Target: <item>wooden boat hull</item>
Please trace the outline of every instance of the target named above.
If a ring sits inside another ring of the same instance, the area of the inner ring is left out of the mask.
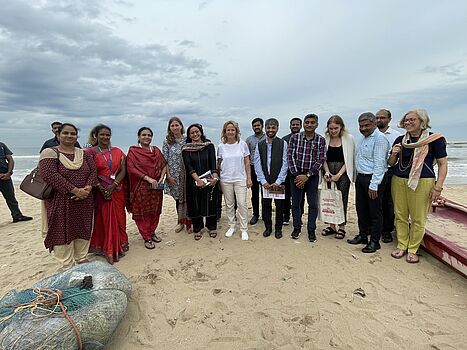
[[[467,247],[462,246],[460,243],[452,241],[443,237],[435,229],[428,227],[426,230],[424,238],[421,246],[430,254],[455,270],[467,278]],[[457,225],[461,224],[467,228],[467,207],[457,203],[447,200],[444,201],[433,206],[433,211],[429,215],[451,221]],[[463,231],[467,234],[467,230]]]

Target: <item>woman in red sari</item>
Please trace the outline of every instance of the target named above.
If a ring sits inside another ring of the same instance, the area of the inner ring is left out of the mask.
[[[129,181],[129,202],[128,209],[133,214],[133,218],[144,241],[144,244],[147,249],[155,249],[154,243],[158,243],[162,240],[155,234],[162,209],[163,195],[163,186],[161,186],[166,172],[166,161],[158,147],[151,146],[153,134],[152,130],[147,127],[141,127],[138,132],[138,146],[131,146],[128,152],[127,163],[127,170]]]
[[[95,222],[90,245],[90,251],[100,255],[104,255],[108,262],[112,264],[120,259],[129,248],[126,230],[125,193],[125,187],[126,163],[125,154],[119,148],[111,146],[111,130],[108,126],[100,124],[94,128],[95,138],[97,141],[97,146],[87,149],[86,152],[92,156],[96,165],[98,178],[98,183],[95,190]]]

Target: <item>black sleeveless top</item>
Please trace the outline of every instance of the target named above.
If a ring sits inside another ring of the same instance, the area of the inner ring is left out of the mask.
[[[328,145],[326,156],[326,161],[329,162],[344,162],[344,157],[342,145],[337,147],[329,146]]]

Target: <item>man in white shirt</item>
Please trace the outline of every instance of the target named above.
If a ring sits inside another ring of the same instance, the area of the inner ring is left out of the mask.
[[[385,185],[382,201],[383,219],[382,242],[389,243],[393,241],[392,232],[394,229],[394,210],[391,193],[391,183],[392,175],[391,168],[389,168],[385,175],[384,181]],[[381,109],[376,113],[377,127],[385,136],[388,140],[391,148],[396,138],[402,134],[398,131],[390,127],[391,113],[388,109]]]
[[[263,188],[262,193],[262,216],[265,227],[263,234],[264,238],[270,236],[272,232],[272,198],[265,198],[265,194],[264,190],[268,191],[278,189],[284,182],[287,175],[288,164],[287,159],[287,144],[281,138],[276,137],[279,126],[278,120],[274,118],[269,118],[265,123],[267,136],[264,140],[260,141],[256,147],[254,158],[254,167],[258,180]],[[276,209],[275,222],[275,238],[278,239],[282,238],[283,213],[284,199],[275,198],[274,201]]]

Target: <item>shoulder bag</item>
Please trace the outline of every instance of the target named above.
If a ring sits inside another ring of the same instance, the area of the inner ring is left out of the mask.
[[[26,193],[38,199],[42,200],[51,198],[53,195],[53,187],[45,182],[42,178],[39,171],[39,167],[34,168],[30,174],[26,175],[26,176],[23,180],[20,185],[20,189]],[[57,160],[58,158],[58,152],[54,149],[57,154]]]

